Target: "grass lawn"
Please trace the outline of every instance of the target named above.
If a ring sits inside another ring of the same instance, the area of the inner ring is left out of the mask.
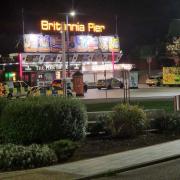
[[[143,100],[137,101],[133,101],[129,104],[135,105],[134,104],[138,105],[144,109],[163,109],[168,112],[173,112],[173,108],[174,108],[173,104],[173,100],[167,99],[168,100],[164,99],[159,99],[161,100],[155,99],[157,100]],[[114,106],[118,104],[118,102],[109,102],[105,103],[100,103],[86,104],[87,110],[88,112],[101,111],[111,111]]]

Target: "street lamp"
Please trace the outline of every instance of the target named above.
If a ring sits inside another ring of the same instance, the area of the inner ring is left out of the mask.
[[[69,20],[69,15],[73,17],[76,15],[76,12],[73,10],[69,13],[64,14],[66,15],[66,32],[67,46],[67,54],[68,68],[68,77],[70,77],[70,67],[69,52],[69,32],[68,28]]]
[[[74,10],[73,12],[72,10],[70,13],[62,13],[60,14],[65,14],[66,18],[66,23],[63,22],[62,25],[62,29],[60,33],[61,33],[62,39],[62,70],[63,86],[63,92],[66,97],[66,50],[67,52],[68,68],[68,78],[70,75],[70,68],[69,53],[69,35],[68,26],[69,14],[72,16],[76,15],[75,14]],[[66,45],[65,35],[65,31],[66,33],[67,44]]]
[[[73,17],[77,14],[76,13],[73,9],[69,14]]]
[[[63,21],[62,26],[61,34],[62,40],[62,71],[63,85],[63,93],[66,97],[66,53],[65,49],[66,51],[65,47],[66,43],[65,38],[65,24]]]
[[[57,13],[61,15],[61,16],[64,15],[65,16],[65,20],[66,22],[64,24],[64,30],[66,33],[66,41],[65,45],[66,49],[65,54],[67,51],[67,55],[68,69],[68,78],[70,75],[70,68],[69,53],[69,32],[68,28],[69,20],[69,16],[74,17],[76,14],[77,13],[73,10],[68,13]]]

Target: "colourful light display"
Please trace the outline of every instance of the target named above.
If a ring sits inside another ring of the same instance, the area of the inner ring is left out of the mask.
[[[71,52],[94,52],[99,49],[103,52],[119,52],[120,50],[119,39],[118,37],[110,36],[100,36],[82,35],[77,35],[73,36],[70,36],[68,50]],[[24,51],[27,52],[60,52],[62,51],[62,47],[61,36],[53,35],[32,34],[25,34],[24,37]]]

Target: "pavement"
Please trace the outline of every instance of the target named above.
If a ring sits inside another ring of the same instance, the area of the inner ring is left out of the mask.
[[[92,179],[96,177],[100,177],[106,174],[122,172],[129,170],[138,168],[158,163],[173,159],[180,157],[180,140],[176,140],[169,142],[160,144],[146,147],[128,151],[123,152],[89,159],[68,163],[52,166],[40,168],[32,170],[18,171],[4,173],[0,173],[0,179],[11,180],[57,180],[63,180],[86,179]]]
[[[164,99],[169,98],[173,99],[174,96],[180,95],[180,87],[140,87],[142,88],[134,89],[130,89],[129,93],[130,97],[131,100],[148,99]],[[116,88],[112,89],[108,89],[110,90],[104,89],[99,90],[97,89],[88,89],[87,93],[85,93],[83,97],[79,97],[84,101],[94,101],[98,102],[103,101],[113,101],[122,100],[124,97],[124,90],[119,88]]]

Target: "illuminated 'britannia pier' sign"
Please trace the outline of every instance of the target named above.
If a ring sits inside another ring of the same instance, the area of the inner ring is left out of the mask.
[[[63,28],[63,24],[64,26],[64,30],[66,31],[68,27],[69,32],[70,31],[81,32],[93,32],[100,33],[104,31],[105,30],[105,26],[103,25],[99,25],[91,22],[86,24],[79,23],[79,22],[72,24],[70,24],[66,25],[66,24],[55,21],[49,22],[51,21],[45,20],[41,20],[41,30],[46,31],[61,31]]]

